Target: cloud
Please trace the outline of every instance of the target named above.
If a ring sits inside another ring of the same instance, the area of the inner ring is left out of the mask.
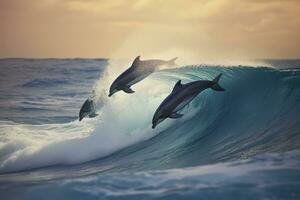
[[[1,46],[0,53],[1,57],[14,56],[47,57],[72,57],[76,56],[83,57],[110,56],[123,54],[124,57],[131,56],[139,51],[151,57],[151,52],[161,52],[166,51],[171,52],[175,49],[181,49],[177,52],[191,52],[200,58],[229,57],[235,58],[244,57],[300,57],[299,41],[300,29],[300,2],[296,0],[249,0],[245,1],[233,0],[188,0],[184,1],[178,0],[132,0],[126,1],[118,0],[3,0],[0,3],[0,22],[4,32],[0,39]],[[126,47],[130,49],[136,49],[131,51],[123,51],[119,49],[126,49],[123,44],[133,43],[136,47]]]

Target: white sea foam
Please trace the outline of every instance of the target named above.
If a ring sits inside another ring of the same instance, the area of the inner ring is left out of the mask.
[[[159,80],[154,80],[150,77],[136,85],[132,88],[137,92],[133,95],[126,94],[123,92],[118,92],[108,99],[106,91],[110,84],[123,69],[111,64],[111,65],[96,84],[94,88],[97,94],[96,98],[100,99],[102,104],[101,115],[93,119],[86,119],[81,122],[74,121],[69,123],[61,124],[28,125],[16,124],[7,124],[7,122],[2,122],[0,132],[1,136],[0,155],[0,170],[3,172],[20,170],[41,167],[59,164],[74,164],[92,160],[108,155],[115,151],[142,140],[148,139],[169,125],[171,122],[163,124],[154,131],[151,127],[151,122],[154,111],[162,100],[171,90],[170,86],[164,82]]]

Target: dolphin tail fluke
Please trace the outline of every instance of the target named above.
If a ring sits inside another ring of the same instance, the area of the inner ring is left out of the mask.
[[[178,65],[174,62],[179,58],[177,57],[174,58],[168,61],[168,65],[172,66],[176,66]]]
[[[211,87],[213,90],[218,91],[225,91],[225,89],[220,86],[218,82],[219,82],[221,76],[222,76],[221,72],[217,77],[213,79],[213,85]]]

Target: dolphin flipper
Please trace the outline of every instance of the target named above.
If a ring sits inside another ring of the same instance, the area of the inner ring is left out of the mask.
[[[96,113],[92,113],[88,115],[90,116],[88,117],[93,118],[98,116],[98,114]]]
[[[134,93],[136,91],[134,91],[129,87],[125,87],[123,90],[124,92],[129,93]]]
[[[183,116],[183,114],[181,114],[174,112],[176,113],[172,113],[169,117],[170,118],[175,119],[179,118]]]

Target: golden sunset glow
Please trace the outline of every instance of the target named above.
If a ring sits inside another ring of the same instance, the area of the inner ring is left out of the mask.
[[[1,26],[0,47],[0,57],[114,57],[133,57],[137,55],[144,57],[169,57],[170,55],[182,57],[196,57],[202,59],[219,59],[227,58],[231,59],[252,58],[300,58],[300,1],[295,0],[179,0],[49,0],[0,0],[0,20]]]

